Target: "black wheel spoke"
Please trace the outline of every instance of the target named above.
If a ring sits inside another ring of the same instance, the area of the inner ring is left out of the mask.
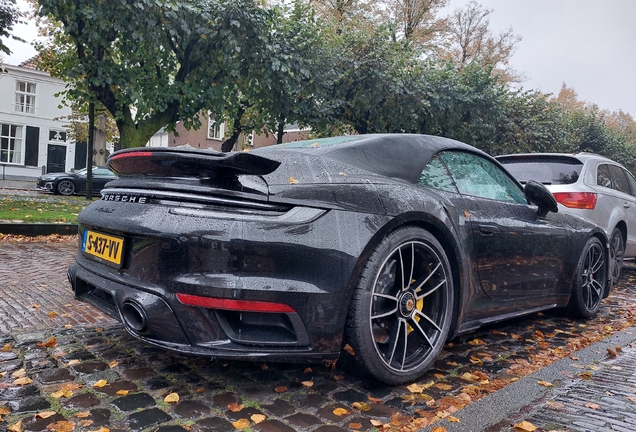
[[[419,295],[417,293],[417,289],[416,292],[416,299],[419,300],[424,298],[435,292],[446,283],[445,279],[435,286],[433,287],[429,290]]]
[[[391,365],[393,362],[398,343],[399,343],[401,329],[403,323],[406,331],[406,324],[402,319],[398,319],[398,327],[395,332],[393,343],[390,356],[388,360],[388,364]]]
[[[438,270],[440,268],[441,264],[442,263],[438,263],[433,270],[429,272],[429,273],[423,281],[416,287],[414,291],[418,293],[422,288]],[[424,297],[434,291],[435,290],[432,290],[427,293],[419,297],[418,298]],[[434,288],[437,289],[438,287]]]

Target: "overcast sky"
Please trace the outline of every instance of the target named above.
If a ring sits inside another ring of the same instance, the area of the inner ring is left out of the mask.
[[[596,104],[603,109],[616,110],[621,109],[636,117],[636,0],[477,0],[485,7],[494,10],[490,17],[490,27],[495,34],[512,26],[514,33],[523,37],[511,61],[512,67],[526,76],[528,80],[521,84],[526,89],[536,89],[544,92],[557,94],[563,82],[578,93],[579,99]],[[7,41],[14,54],[4,60],[11,64],[18,64],[35,54],[34,49],[26,44]],[[34,26],[17,26],[14,33],[31,42],[36,37]],[[469,0],[451,0],[446,13],[467,4]],[[25,0],[17,0],[21,4],[25,5]]]

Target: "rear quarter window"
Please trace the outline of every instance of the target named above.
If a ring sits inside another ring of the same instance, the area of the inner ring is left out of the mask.
[[[583,165],[581,161],[573,158],[563,157],[502,157],[497,160],[521,183],[525,183],[530,180],[534,180],[549,185],[555,185],[572,184],[578,181]]]

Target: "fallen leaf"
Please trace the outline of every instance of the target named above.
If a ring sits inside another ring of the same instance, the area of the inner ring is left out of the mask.
[[[443,391],[448,391],[452,389],[452,385],[448,384],[440,383],[438,383],[433,386],[436,388]]]
[[[344,408],[337,408],[333,410],[333,414],[337,416],[342,416],[349,415],[350,413],[350,411]]]
[[[369,411],[373,408],[370,405],[364,402],[355,402],[352,404],[352,408],[362,411]]]
[[[473,346],[482,345],[486,345],[486,343],[482,340],[476,338],[470,341],[468,341],[468,344]]]
[[[101,428],[97,430],[92,430],[87,432],[110,432],[110,429],[105,427],[101,427]]]
[[[119,390],[115,393],[118,395],[120,395],[124,396],[128,394],[130,392],[127,390]]]
[[[592,373],[588,371],[587,371],[579,374],[577,375],[583,379],[587,379],[588,380],[592,378]]]
[[[205,392],[205,388],[204,387],[200,387],[196,389],[195,392],[197,393],[201,393]]]
[[[448,416],[446,419],[447,421],[452,422],[459,423],[460,421],[460,419],[456,417],[452,416]]]
[[[51,337],[48,341],[43,343],[42,346],[47,347],[55,347],[57,344],[56,339],[55,337]],[[55,312],[51,312],[53,313],[56,315],[58,314]],[[51,313],[49,313],[49,316],[51,316]]]
[[[461,378],[468,381],[478,381],[479,379],[479,377],[478,376],[468,372],[466,372],[459,377]]]
[[[369,395],[368,394],[367,398],[370,402],[375,403],[382,403],[382,399],[373,397]]]
[[[417,384],[418,383],[414,383],[409,385],[406,387],[411,393],[422,393],[426,388],[425,386]]]
[[[8,431],[11,432],[22,432],[22,420],[19,421],[8,428]]]
[[[83,427],[87,427],[93,424],[95,422],[92,420],[80,420],[79,423],[79,425]]]
[[[11,412],[10,408],[6,407],[2,406],[4,407],[0,407],[0,415],[7,415],[11,413]]]
[[[610,348],[607,348],[608,357],[614,358],[617,357],[617,353],[614,349]]]
[[[615,394],[609,391],[606,391],[605,393],[606,395],[611,397],[614,396],[615,396]]]
[[[447,429],[441,426],[437,426],[430,431],[433,432],[447,432]]]
[[[34,381],[33,380],[27,377],[23,377],[23,378],[16,379],[14,382],[15,385],[21,386],[30,384]]]
[[[33,304],[32,303],[31,308],[36,309],[38,309],[42,306],[38,304]]]
[[[12,348],[12,344],[10,343],[8,343],[4,345],[0,351],[3,352],[7,352],[11,350]]]
[[[70,421],[60,421],[55,423],[47,425],[47,430],[49,430],[55,432],[69,432],[73,431],[75,427],[75,423]]]
[[[622,347],[620,346],[616,346],[615,349],[617,353],[622,353],[623,351]]]
[[[242,404],[232,403],[227,406],[227,407],[230,412],[240,412],[244,407],[244,405]]]
[[[284,386],[280,386],[278,387],[277,387],[273,390],[277,393],[283,393],[288,391],[288,388]]]
[[[76,414],[75,417],[80,418],[86,418],[90,416],[90,411],[84,411]]]
[[[52,311],[47,313],[47,316],[51,317],[55,317],[58,316],[58,312]]]
[[[349,354],[352,356],[355,356],[356,354],[353,348],[348,344],[346,344],[343,349]]]
[[[536,426],[531,423],[527,421],[521,421],[523,422],[514,425],[514,428],[522,431],[529,432],[534,432],[537,428]]]
[[[306,387],[310,388],[313,387],[314,383],[313,381],[302,381],[301,384]]]
[[[76,359],[74,359],[70,360],[67,364],[67,366],[71,366],[76,364],[80,364],[81,363],[80,360]]]
[[[265,415],[261,414],[254,414],[249,418],[256,424],[258,424],[266,420],[267,417]]]
[[[537,384],[538,384],[545,387],[553,387],[553,383],[552,383],[545,381],[538,381]]]
[[[26,370],[23,368],[16,371],[11,374],[12,379],[13,378],[20,378],[26,375]]]
[[[268,370],[269,368],[269,366],[265,363],[264,362],[261,366],[261,369],[264,370]]]
[[[585,407],[596,410],[599,410],[601,408],[600,405],[593,403],[589,402],[585,404]]]
[[[173,393],[175,392],[168,394],[164,399],[165,402],[168,403],[175,403],[179,402],[180,397],[179,397],[178,393]]]
[[[469,402],[473,400],[472,399],[471,396],[466,393],[463,392],[459,394],[458,393],[457,398],[460,400],[465,402]]]
[[[45,419],[50,417],[56,414],[56,412],[54,411],[44,411],[36,414],[35,417],[38,418]]]
[[[547,401],[546,404],[552,408],[557,409],[564,409],[565,407],[566,406],[562,403],[553,401]]]
[[[109,365],[110,368],[114,368],[119,365],[118,361],[114,360],[110,362]]]
[[[304,369],[303,373],[307,374],[308,373],[312,373],[312,371],[313,373],[312,368],[308,367]]]
[[[299,182],[298,180],[293,177],[290,176],[289,181],[290,184],[298,184]]]
[[[370,422],[374,427],[379,427],[383,426],[383,424],[382,422],[375,419],[371,419]]]
[[[237,429],[244,429],[249,427],[250,425],[250,421],[247,419],[240,419],[236,421],[231,424]]]
[[[98,381],[94,384],[93,383],[93,387],[101,388],[107,385],[108,383],[108,381],[103,379]]]
[[[60,391],[52,393],[51,394],[52,397],[56,399],[59,399],[63,397],[69,398],[70,397],[73,395],[72,391],[64,390],[60,390]]]
[[[350,423],[348,426],[350,429],[357,430],[362,428],[364,426],[360,423]]]
[[[335,381],[345,380],[345,376],[343,375],[334,375],[333,377]]]

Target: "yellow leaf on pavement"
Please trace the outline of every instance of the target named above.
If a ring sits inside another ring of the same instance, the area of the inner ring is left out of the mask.
[[[110,368],[113,368],[119,365],[118,361],[114,360],[110,362],[109,365]]]
[[[452,416],[448,416],[446,419],[447,421],[452,422],[456,422],[456,423],[460,422],[460,419],[456,417]]]
[[[313,381],[302,381],[301,384],[306,387],[310,388],[313,387],[314,383]]]
[[[447,429],[441,426],[437,426],[430,431],[433,432],[447,432]]]
[[[178,394],[173,392],[173,393],[168,394],[164,399],[165,402],[168,403],[177,403],[179,400],[180,399]]]
[[[86,418],[90,416],[90,411],[84,411],[76,414],[75,417],[80,418]]]
[[[101,388],[107,385],[108,383],[108,381],[103,379],[98,381],[92,386],[94,387]]]
[[[12,348],[12,344],[10,343],[8,343],[4,345],[0,351],[3,352],[7,352],[11,350]]]
[[[536,426],[531,423],[527,421],[523,421],[519,423],[514,425],[514,428],[525,432],[534,432],[537,428]]]
[[[349,415],[350,413],[350,411],[344,408],[337,408],[333,410],[333,413],[337,416],[342,416]]]
[[[23,377],[23,378],[16,379],[14,382],[15,385],[21,386],[30,384],[34,381],[33,380],[27,377]]]
[[[231,424],[237,429],[244,429],[249,427],[250,425],[250,421],[247,419],[240,419],[236,421]]]
[[[351,429],[356,430],[362,429],[363,425],[360,423],[351,423],[347,426]]]
[[[244,407],[244,405],[243,404],[231,403],[227,407],[230,412],[240,412]]]
[[[545,381],[538,381],[537,383],[542,386],[547,387],[553,387],[553,384],[549,382]]]
[[[265,415],[259,414],[255,414],[250,417],[250,419],[256,424],[258,424],[266,420],[267,417]]]
[[[124,396],[128,394],[130,392],[127,390],[119,390],[115,393],[118,395],[122,395]]]
[[[45,419],[50,417],[56,414],[56,412],[54,411],[45,411],[37,413],[35,417],[38,418]]]
[[[26,375],[26,370],[23,368],[19,370],[14,372],[11,374],[12,378],[18,378],[22,377]]]
[[[43,343],[42,346],[47,347],[55,347],[57,344],[56,339],[55,337],[51,337],[48,341]],[[58,315],[57,314],[56,312],[52,312],[47,315],[52,316]],[[50,315],[53,314],[55,315]]]
[[[22,426],[22,420],[19,421],[8,428],[8,431],[11,432],[21,432],[23,431]]]
[[[288,391],[288,388],[284,386],[279,386],[281,387],[277,387],[273,390],[277,393],[283,393]]]

